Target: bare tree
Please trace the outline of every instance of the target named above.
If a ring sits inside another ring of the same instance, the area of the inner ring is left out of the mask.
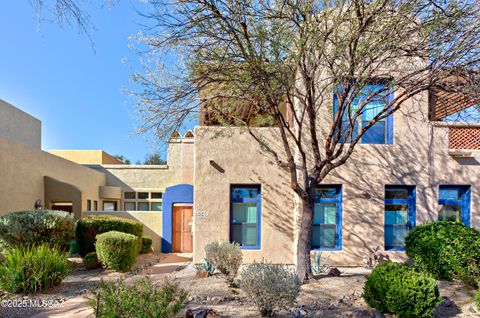
[[[139,131],[154,130],[161,137],[165,137],[202,111],[213,123],[242,127],[274,157],[277,163],[289,171],[291,187],[296,195],[297,213],[295,237],[296,272],[303,281],[311,278],[310,256],[313,209],[316,189],[329,173],[346,162],[359,142],[413,96],[446,82],[452,75],[466,77],[478,71],[480,40],[479,3],[472,0],[448,1],[424,0],[215,0],[173,0],[166,3],[157,3],[150,17],[154,19],[157,27],[137,39],[149,49],[143,60],[144,70],[133,73],[133,81],[139,88],[131,93],[136,97],[143,124]],[[267,143],[257,126],[276,126],[283,146],[282,155]],[[478,85],[472,89],[478,93]]]

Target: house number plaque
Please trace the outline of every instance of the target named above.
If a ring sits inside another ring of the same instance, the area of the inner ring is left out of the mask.
[[[207,212],[205,211],[196,211],[195,214],[196,217],[202,218],[207,216]]]

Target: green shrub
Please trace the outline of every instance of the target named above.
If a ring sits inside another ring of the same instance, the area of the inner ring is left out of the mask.
[[[138,253],[138,238],[134,235],[116,231],[111,231],[97,235],[96,248],[96,252],[99,260],[105,268],[121,271],[128,271],[135,263],[136,257]]]
[[[22,211],[9,213],[0,217],[0,245],[5,249],[16,247],[25,247],[33,245],[40,245],[44,243],[59,247],[63,250],[68,250],[69,246],[69,242],[74,236],[74,224],[72,216],[68,212],[48,210],[38,210],[36,211]]]
[[[477,291],[474,298],[476,305],[478,310],[480,310],[480,290],[477,290]]]
[[[363,296],[366,302],[372,307],[377,309],[382,312],[394,313],[398,318],[432,317],[435,309],[439,305],[441,301],[437,284],[435,279],[429,274],[416,272],[415,269],[404,264],[386,262],[377,266],[367,278],[364,288],[364,292]]]
[[[206,257],[215,267],[219,271],[226,276],[229,281],[232,283],[242,263],[242,253],[240,247],[237,243],[221,242],[215,241],[210,243],[205,246]]]
[[[480,232],[476,230],[458,223],[445,221],[424,224],[414,228],[409,234],[406,239],[406,253],[413,261],[415,266],[419,269],[432,274],[436,279],[461,279],[468,283],[473,280],[468,277],[475,275],[475,271],[480,265]]]
[[[152,240],[150,237],[146,236],[142,236],[142,247],[140,253],[143,254],[151,252],[152,246]]]
[[[166,281],[160,286],[153,285],[150,279],[146,278],[136,281],[132,286],[126,286],[123,280],[117,282],[107,283],[102,282],[98,291],[94,292],[95,298],[88,301],[89,304],[97,314],[96,317],[100,318],[123,317],[140,317],[163,318],[169,318],[178,317],[178,313],[183,309],[188,294],[176,284]]]
[[[287,309],[294,305],[299,294],[301,285],[296,273],[284,265],[266,263],[262,262],[259,263],[255,262],[246,266],[242,271],[241,276],[240,287],[251,300],[259,309],[261,316],[266,316],[270,317],[274,315],[275,310],[280,309]]]
[[[27,294],[47,290],[47,289],[60,284],[63,279],[68,275],[72,266],[65,253],[56,248],[46,244],[41,244],[43,245],[18,248],[13,248],[7,251],[5,255],[5,261],[0,264],[0,288],[12,293],[23,293]]]
[[[94,269],[100,267],[101,265],[95,252],[91,252],[91,253],[86,254],[84,258],[83,259],[83,265],[88,269]]]
[[[96,216],[88,216],[77,221],[75,231],[76,237],[79,247],[79,253],[83,256],[90,252],[95,252],[95,237],[99,234],[111,231],[116,231],[131,234],[136,236],[139,238],[138,247],[139,252],[141,248],[141,238],[143,231],[143,224],[137,221],[106,215],[100,215]]]

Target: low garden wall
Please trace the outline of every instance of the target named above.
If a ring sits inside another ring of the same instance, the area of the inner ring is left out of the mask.
[[[118,217],[123,218],[135,220],[140,222],[144,225],[143,234],[150,237],[152,240],[152,246],[155,251],[161,251],[162,227],[162,213],[160,212],[144,211],[146,212],[138,211],[117,211],[113,212],[95,211],[82,211],[82,217],[88,216],[103,215],[109,215]]]

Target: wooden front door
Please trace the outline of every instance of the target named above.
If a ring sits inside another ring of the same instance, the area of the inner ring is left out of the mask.
[[[193,251],[192,226],[193,208],[190,206],[173,206],[173,246],[172,251],[175,252],[191,253]]]

